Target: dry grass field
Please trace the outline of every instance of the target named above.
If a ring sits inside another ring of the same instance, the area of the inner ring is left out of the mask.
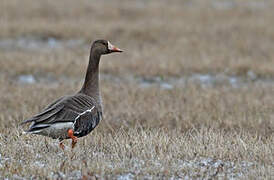
[[[111,1],[103,0],[35,0],[0,0],[0,179],[200,179],[274,179],[274,35],[273,14],[274,2],[265,0],[171,0],[115,0]],[[115,54],[102,57],[100,66],[102,95],[104,107],[104,119],[91,134],[81,139],[74,150],[70,151],[70,141],[65,142],[66,150],[62,151],[58,146],[58,142],[46,137],[22,134],[24,127],[19,126],[20,122],[43,109],[46,105],[62,95],[75,93],[81,86],[88,61],[89,47],[92,41],[101,38],[106,39],[126,51],[121,54]]]

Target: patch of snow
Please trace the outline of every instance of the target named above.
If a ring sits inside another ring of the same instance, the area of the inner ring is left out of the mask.
[[[20,176],[19,176],[16,174],[12,176],[12,179],[15,180],[26,180],[26,178],[24,178]]]
[[[20,75],[18,78],[18,82],[24,84],[32,84],[36,83],[36,80],[33,75]]]
[[[45,167],[45,164],[39,161],[35,161],[33,164],[34,166],[42,168]]]
[[[65,179],[66,177],[64,173],[60,172],[51,172],[50,175],[50,179]]]
[[[173,85],[172,85],[168,83],[167,83],[163,82],[165,83],[161,83],[161,85],[160,85],[162,89],[173,89]]]
[[[81,179],[82,178],[82,174],[80,170],[75,170],[73,171],[68,174],[66,179],[71,179],[72,180],[77,179]]]
[[[250,69],[247,73],[247,77],[254,81],[255,80],[257,79],[257,75],[252,71]]]
[[[124,174],[117,177],[117,180],[130,180],[134,179],[134,175],[130,173],[126,173],[128,174]]]
[[[213,83],[214,79],[214,77],[208,74],[195,74],[197,75],[193,75],[192,79],[195,81],[196,80],[200,81],[201,85],[202,84],[208,85]]]

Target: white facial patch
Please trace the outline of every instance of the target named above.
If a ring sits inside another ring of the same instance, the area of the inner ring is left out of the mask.
[[[108,40],[108,50],[112,50],[114,47]]]

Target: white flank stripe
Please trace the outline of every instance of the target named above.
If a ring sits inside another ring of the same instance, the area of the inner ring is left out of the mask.
[[[94,105],[93,107],[79,114],[78,115],[75,119],[74,123],[73,124],[73,129],[74,127],[75,122],[76,124],[77,119],[81,118],[79,117],[87,113],[90,113],[95,107]]]

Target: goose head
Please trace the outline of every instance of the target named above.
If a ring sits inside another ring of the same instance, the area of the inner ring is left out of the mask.
[[[100,55],[108,54],[116,52],[123,52],[122,50],[116,47],[109,42],[110,41],[104,40],[97,40],[93,42],[92,46],[92,50],[97,53],[102,54]]]

